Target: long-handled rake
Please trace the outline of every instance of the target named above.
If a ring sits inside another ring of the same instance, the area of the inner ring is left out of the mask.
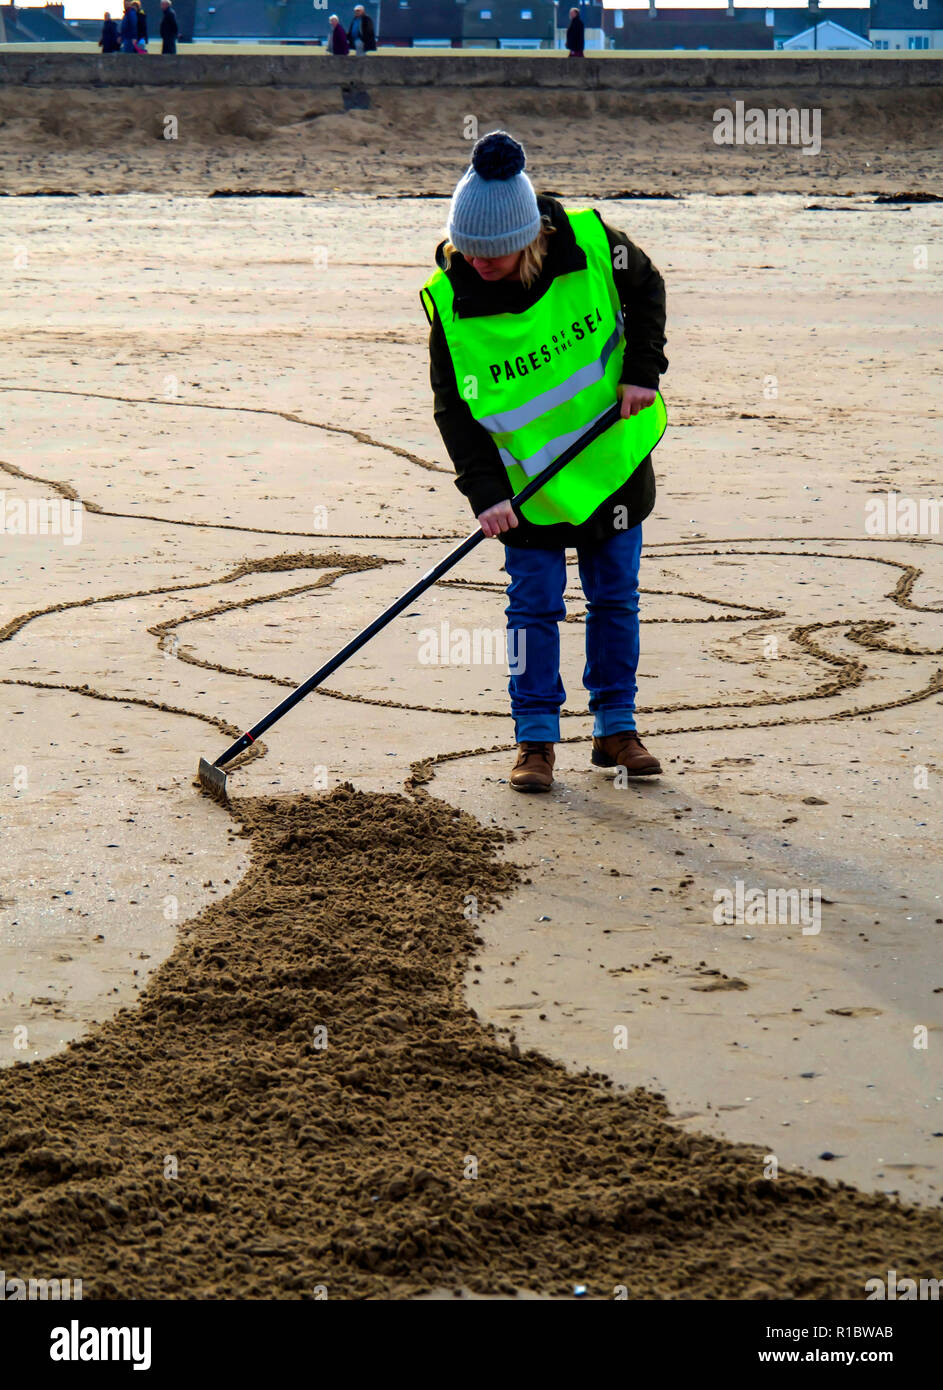
[[[245,750],[376,635],[419,596],[434,584],[486,538],[480,527],[465,539],[310,677],[238,739],[212,764],[201,757],[198,772],[199,782],[209,794],[222,801],[227,800],[227,775],[223,768]],[[568,463],[620,418],[620,405],[616,403],[549,465],[529,482],[510,502],[516,512]]]

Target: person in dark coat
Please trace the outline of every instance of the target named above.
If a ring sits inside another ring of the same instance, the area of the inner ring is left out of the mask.
[[[98,45],[102,50],[103,54],[118,52],[120,48],[120,41],[117,23],[111,19],[110,12],[105,12],[101,37],[98,41]]]
[[[160,34],[162,42],[162,54],[175,54],[177,50],[176,43],[179,30],[175,13],[172,7],[171,0],[161,0],[161,7],[162,13],[160,25]]]
[[[121,53],[134,53],[138,51],[137,42],[138,24],[137,11],[134,7],[133,0],[125,0],[125,6],[120,28]]]
[[[326,46],[326,51],[335,56],[344,56],[349,54],[350,47],[347,34],[336,15],[331,15],[328,20],[331,27]]]
[[[567,29],[565,41],[570,57],[584,57],[584,25],[577,8],[571,8],[569,12],[570,21]]]
[[[143,7],[139,0],[134,0],[134,7],[137,13],[137,37],[138,51],[147,52],[148,35],[147,20]]]
[[[358,54],[376,51],[377,47],[375,29],[371,18],[365,11],[363,5],[357,5],[354,10],[354,16],[348,31],[348,37],[350,44]]]

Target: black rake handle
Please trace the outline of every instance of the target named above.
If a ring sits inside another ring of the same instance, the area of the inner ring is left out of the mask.
[[[247,748],[365,645],[418,597],[434,584],[486,538],[480,527],[451,551],[437,564],[331,658],[317,671],[229,747],[213,764],[221,769]],[[572,460],[620,418],[622,408],[617,402],[594,422],[582,435],[510,500],[515,513]]]

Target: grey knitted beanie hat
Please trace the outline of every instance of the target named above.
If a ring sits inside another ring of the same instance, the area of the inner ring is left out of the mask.
[[[504,131],[495,131],[481,138],[474,147],[470,166],[456,188],[451,201],[447,230],[450,241],[465,257],[499,257],[521,250],[534,240],[540,231],[541,219],[534,190],[524,170],[526,161],[523,147]]]

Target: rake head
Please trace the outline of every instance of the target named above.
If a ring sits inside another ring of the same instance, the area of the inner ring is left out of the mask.
[[[203,790],[214,799],[223,804],[228,803],[227,782],[227,774],[221,769],[201,757],[198,770],[198,779]]]

